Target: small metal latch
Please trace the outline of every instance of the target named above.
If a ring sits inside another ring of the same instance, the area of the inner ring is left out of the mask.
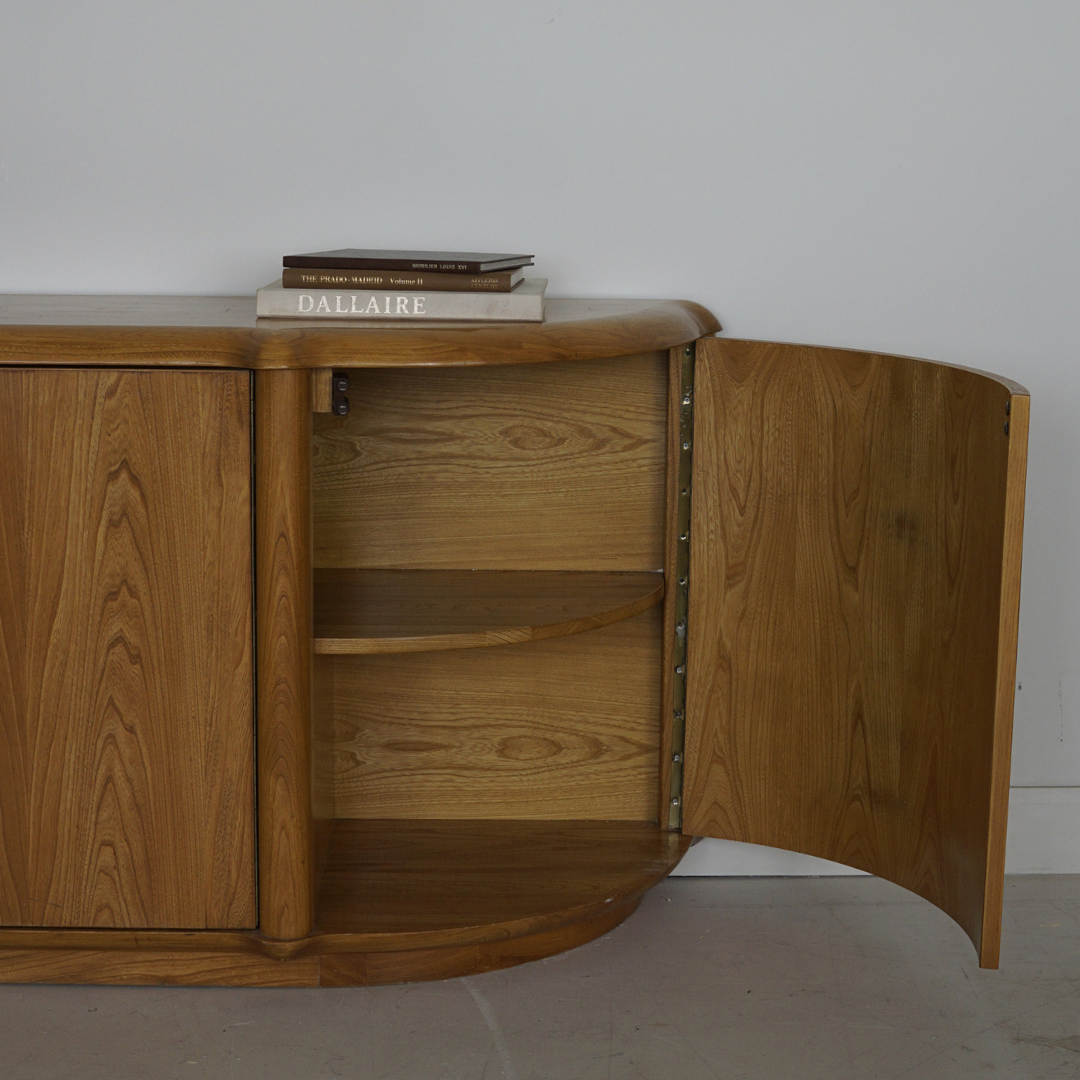
[[[350,411],[349,399],[345,396],[349,388],[349,375],[343,371],[334,371],[332,375],[332,414],[345,417]]]

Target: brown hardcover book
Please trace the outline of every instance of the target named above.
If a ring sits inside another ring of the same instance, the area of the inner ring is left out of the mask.
[[[303,268],[345,270],[378,270],[423,271],[480,274],[532,265],[534,256],[496,253],[416,251],[373,249],[339,249],[328,251],[284,256],[282,265],[287,268]]]
[[[523,270],[473,275],[461,273],[415,272],[385,270],[381,271],[287,268],[282,272],[282,287],[287,288],[331,289],[336,288],[367,290],[385,289],[472,292],[509,292],[523,280]]]

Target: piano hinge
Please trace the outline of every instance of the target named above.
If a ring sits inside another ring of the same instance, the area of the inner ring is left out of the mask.
[[[682,823],[685,733],[689,555],[691,491],[691,472],[693,441],[693,398],[695,346],[691,343],[681,350],[677,519],[675,575],[675,631],[673,652],[671,750],[668,819],[668,828],[678,830]]]

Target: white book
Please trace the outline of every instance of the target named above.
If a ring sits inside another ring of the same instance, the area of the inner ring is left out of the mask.
[[[381,290],[375,291],[283,288],[280,280],[256,291],[256,315],[260,317],[304,319],[408,321],[542,321],[544,314],[544,295],[547,279],[525,279],[510,293]]]

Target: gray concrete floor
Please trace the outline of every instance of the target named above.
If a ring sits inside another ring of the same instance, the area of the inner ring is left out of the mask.
[[[760,879],[670,879],[649,894],[638,913],[607,936],[568,954],[505,971],[439,983],[347,990],[245,990],[168,988],[0,987],[0,1079],[5,1080],[122,1080],[152,1078],[266,1080],[347,1077],[393,1080],[594,1080],[740,1078],[787,1080],[960,1080],[967,1077],[1080,1078],[1080,876],[1007,879],[1002,964],[999,971],[980,971],[970,942],[944,914],[896,887],[872,878]]]

